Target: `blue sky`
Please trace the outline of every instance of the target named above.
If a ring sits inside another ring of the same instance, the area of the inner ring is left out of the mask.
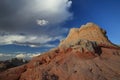
[[[6,58],[11,57],[12,54],[34,54],[45,52],[54,47],[58,46],[59,42],[66,37],[68,33],[70,28],[77,27],[77,28],[84,24],[88,22],[92,22],[98,25],[107,31],[107,35],[112,42],[116,44],[120,44],[120,39],[119,35],[120,25],[119,20],[120,22],[120,1],[118,0],[11,0],[13,1],[7,0],[1,0],[0,3],[0,57],[2,60],[4,56]],[[6,57],[5,54],[10,54],[10,55]]]

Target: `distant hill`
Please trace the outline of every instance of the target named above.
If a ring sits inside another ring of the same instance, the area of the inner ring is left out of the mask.
[[[4,70],[15,67],[28,63],[28,61],[23,59],[13,58],[12,59],[4,61],[0,61],[0,72],[2,71],[6,71]]]

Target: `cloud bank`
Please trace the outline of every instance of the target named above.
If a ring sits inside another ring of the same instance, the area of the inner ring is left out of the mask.
[[[69,11],[70,6],[71,8],[72,2],[73,1],[65,0],[22,0],[18,1],[18,0],[15,1],[15,0],[11,2],[12,1],[6,0],[2,0],[4,1],[0,1],[1,5],[0,6],[1,7],[0,10],[1,11],[0,16],[0,30],[6,30],[10,31],[11,29],[13,32],[14,28],[16,30],[20,30],[33,27],[34,26],[38,24],[40,24],[40,27],[42,23],[45,24],[45,23],[49,23],[49,26],[57,25],[70,19],[70,17],[71,19],[73,14]]]
[[[64,38],[61,36],[54,37],[50,37],[46,35],[39,36],[29,35],[2,35],[4,36],[0,36],[0,45],[4,45],[13,44],[21,45],[33,47],[38,47],[42,46],[43,47],[55,47],[55,45],[47,43],[51,41],[60,40]]]
[[[8,53],[10,54],[0,53],[0,61],[8,60],[13,58],[24,59],[28,60],[34,57],[41,55],[41,53],[24,53],[12,54]]]
[[[35,14],[36,12],[38,16],[39,14],[39,17],[44,19],[48,21],[49,23],[54,24],[60,23],[65,21],[72,17],[72,13],[70,13],[68,9],[71,7],[72,1],[66,0],[35,0],[33,1],[34,0],[30,1],[32,3],[29,3],[26,7],[26,8],[30,8],[31,9],[26,12],[28,12],[32,10]]]
[[[41,45],[43,46],[47,46],[51,47],[55,45],[49,44],[48,43],[49,41],[53,41],[57,39],[55,38],[59,36],[61,37],[60,35],[67,31],[66,30],[66,29],[62,27],[61,28],[61,24],[70,19],[71,19],[73,14],[69,10],[72,4],[72,1],[68,0],[12,0],[14,1],[6,0],[4,0],[0,1],[0,45],[14,44],[23,45],[28,45],[32,47],[36,47]],[[45,26],[43,27],[38,27],[40,26]],[[58,40],[60,40],[59,38]]]

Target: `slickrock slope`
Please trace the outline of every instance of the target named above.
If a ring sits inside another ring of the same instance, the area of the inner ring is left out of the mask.
[[[1,73],[0,74],[0,80],[120,80],[120,48],[112,44],[107,38],[105,34],[105,31],[101,29],[94,24],[93,23],[89,23],[87,27],[85,26],[79,29],[75,29],[75,32],[73,28],[72,31],[64,41],[60,43],[59,47],[53,49],[48,52],[45,53],[32,59],[29,63],[20,67],[13,68]],[[88,34],[92,31],[92,35]],[[86,36],[84,35],[85,33],[86,35]],[[101,45],[102,43],[102,47]]]

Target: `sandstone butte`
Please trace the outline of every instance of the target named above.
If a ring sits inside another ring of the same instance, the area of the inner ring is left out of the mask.
[[[92,23],[87,23],[87,24],[82,26],[79,28],[72,28],[69,33],[69,34],[65,40],[61,41],[61,42],[58,47],[51,50],[43,54],[33,58],[30,62],[24,65],[17,67],[12,68],[7,70],[0,73],[0,80],[120,80],[120,48],[112,43],[108,39],[106,35],[106,31],[102,29],[96,25]]]

